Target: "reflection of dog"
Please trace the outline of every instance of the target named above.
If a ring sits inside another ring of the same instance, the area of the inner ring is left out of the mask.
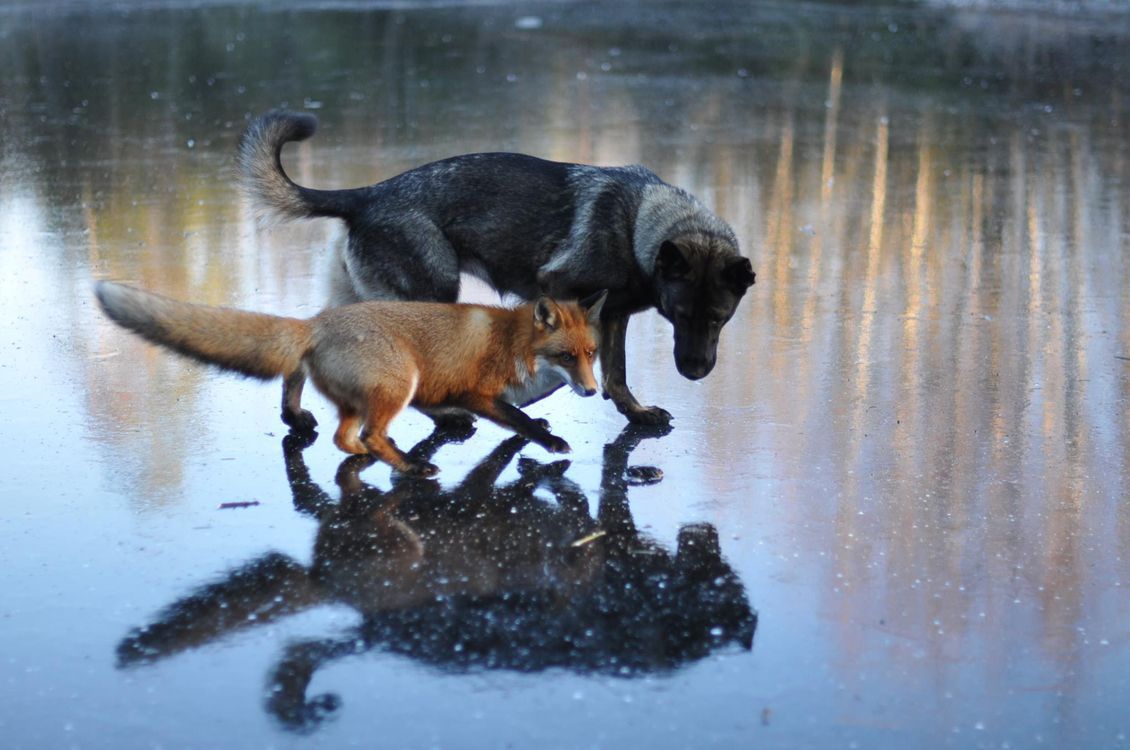
[[[271,552],[169,606],[154,622],[131,633],[118,647],[119,667],[149,662],[323,603],[346,603],[365,617],[360,626],[338,636],[292,644],[271,675],[267,707],[288,729],[311,729],[340,702],[334,694],[306,697],[312,676],[323,664],[371,649],[388,650],[449,671],[483,668],[535,671],[555,667],[625,676],[674,669],[732,643],[750,649],[757,618],[736,575],[721,557],[716,531],[703,523],[682,528],[675,555],[637,532],[626,501],[628,484],[660,481],[659,469],[627,466],[629,453],[647,436],[663,435],[662,429],[629,427],[605,449],[598,511],[594,519],[582,490],[563,476],[568,461],[545,464],[521,458],[518,478],[502,485],[497,480],[524,442],[517,436],[502,443],[456,486],[447,490],[431,480],[395,476],[391,491],[383,492],[362,482],[357,473],[372,462],[362,455],[345,459],[337,474],[342,497],[336,503],[312,482],[300,453],[310,438],[292,433],[282,443],[296,508],[320,520],[310,567]],[[414,460],[425,461],[444,443],[467,436],[438,431],[411,450]],[[556,503],[537,496],[547,490]]]
[[[348,243],[335,267],[338,304],[365,299],[408,299],[453,302],[458,296],[460,271],[476,275],[500,291],[531,300],[540,293],[576,299],[606,288],[611,291],[603,312],[602,368],[604,393],[634,423],[666,423],[671,415],[658,407],[642,407],[626,385],[625,336],[629,315],[653,307],[674,326],[674,357],[678,371],[690,380],[704,377],[714,367],[719,334],[755,277],[748,259],[741,256],[732,229],[689,194],[665,183],[644,167],[607,168],[545,161],[529,156],[504,153],[464,155],[425,165],[370,187],[342,190],[315,190],[294,184],[281,169],[280,152],[286,142],[306,139],[315,131],[316,119],[309,115],[274,111],[253,121],[240,142],[239,161],[249,190],[263,208],[287,218],[332,217],[344,219],[349,229]]]
[[[386,435],[391,420],[408,405],[433,414],[454,408],[477,414],[509,428],[553,452],[569,452],[568,443],[549,432],[544,422],[530,418],[516,406],[531,403],[565,383],[585,397],[597,393],[593,371],[599,315],[605,296],[579,304],[554,301],[548,298],[513,309],[468,305],[413,302],[369,302],[328,309],[308,321],[181,302],[118,284],[99,282],[95,291],[103,309],[115,322],[154,342],[208,364],[256,378],[285,378],[284,403],[297,403],[305,374],[337,406],[341,420],[333,441],[343,451],[356,454],[371,453],[402,472],[429,475],[437,472],[435,465],[410,461]],[[294,426],[313,427],[313,416],[300,411],[309,418]]]

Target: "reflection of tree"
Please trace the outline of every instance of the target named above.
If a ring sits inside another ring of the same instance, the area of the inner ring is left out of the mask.
[[[373,462],[367,457],[348,457],[336,476],[342,498],[335,502],[311,481],[300,451],[307,445],[294,435],[284,438],[284,454],[296,508],[320,521],[309,568],[277,552],[264,556],[169,606],[154,622],[132,633],[117,648],[121,666],[152,661],[322,603],[346,603],[364,616],[361,626],[340,636],[291,644],[269,678],[268,708],[286,727],[310,730],[339,703],[335,695],[305,696],[313,673],[328,662],[373,649],[402,654],[444,670],[495,669],[538,671],[553,667],[623,676],[671,670],[731,643],[751,648],[756,621],[739,579],[721,557],[716,530],[705,523],[682,528],[674,555],[637,531],[627,505],[629,483],[660,481],[659,469],[628,466],[628,456],[641,440],[665,432],[630,426],[605,447],[598,512],[591,518],[587,497],[563,474],[569,463],[519,460],[519,478],[501,485],[498,478],[525,442],[519,437],[504,441],[454,488],[446,489],[433,480],[399,478],[388,492],[364,484],[357,474]],[[462,436],[436,433],[413,448],[414,458],[425,459],[443,443]],[[553,494],[552,504],[537,494],[541,490]]]
[[[1054,124],[1025,115],[926,111],[889,99],[882,111],[850,99],[832,62],[827,100],[849,104],[840,123],[826,119],[822,145],[850,155],[831,174],[813,158],[800,158],[791,177],[796,225],[807,226],[813,238],[794,241],[788,263],[778,261],[770,283],[790,286],[785,294],[750,298],[752,306],[770,307],[778,336],[767,358],[758,353],[759,385],[768,384],[770,403],[803,397],[796,440],[783,436],[784,454],[801,457],[779,468],[794,475],[831,461],[839,495],[823,504],[836,550],[822,574],[828,605],[841,622],[843,674],[854,674],[866,633],[854,626],[872,622],[899,636],[889,648],[893,661],[910,665],[922,648],[941,666],[961,658],[984,633],[1006,653],[985,666],[995,677],[1031,655],[1014,652],[1020,628],[1043,644],[1055,674],[1077,675],[1088,583],[1119,567],[1079,544],[1111,499],[1125,494],[1115,479],[1126,464],[1127,415],[1096,407],[1107,398],[1106,387],[1091,380],[1112,350],[1089,339],[1099,318],[1125,338],[1127,263],[1110,264],[1107,248],[1120,244],[1109,207],[1125,200],[1124,180],[1130,155],[1124,143],[1105,156],[1089,138],[1106,138],[1107,126],[1033,137],[1038,130],[1091,119],[1091,113],[1069,114]],[[1020,622],[1010,608],[1032,599],[1041,603]],[[1125,525],[1099,534],[1126,547]],[[797,501],[813,502],[810,484],[795,482]],[[796,524],[808,523],[812,509],[797,507]],[[867,128],[857,124],[868,112],[874,115]],[[1113,473],[1092,473],[1097,466],[1115,467]],[[814,155],[819,138],[805,144]],[[793,348],[805,340],[803,357]]]
[[[734,224],[763,279],[725,335],[719,368],[686,400],[688,414],[743,408],[766,419],[719,419],[691,451],[734,472],[706,482],[754,482],[748,446],[767,450],[779,511],[813,549],[830,550],[823,580],[842,623],[872,622],[876,611],[895,633],[945,632],[931,642],[942,658],[962,652],[982,611],[995,644],[1012,645],[1011,627],[1037,628],[1051,655],[1071,652],[1094,580],[1125,579],[1130,558],[1130,515],[1112,510],[1130,465],[1130,366],[1111,355],[1130,356],[1130,266],[1126,249],[1130,146],[1125,135],[1130,78],[1110,64],[1124,57],[1125,33],[1081,18],[828,5],[711,4],[557,4],[537,32],[518,31],[506,7],[367,12],[210,6],[206,13],[135,9],[118,21],[90,25],[86,11],[5,20],[0,160],[51,209],[35,233],[55,242],[50,266],[74,306],[67,319],[86,320],[88,268],[181,297],[228,304],[252,294],[270,310],[308,300],[320,247],[301,225],[256,238],[226,172],[244,117],[277,105],[321,101],[319,136],[284,155],[304,184],[328,187],[367,184],[424,161],[462,151],[512,148],[566,160],[644,163],[705,199]],[[195,439],[194,411],[166,413],[167,403],[198,397],[198,373],[163,355],[102,360],[103,345],[78,343],[67,365],[80,369],[97,422],[115,426],[115,461],[147,461],[143,475],[161,475]],[[1014,623],[1006,605],[1023,592],[1046,602],[1037,622]],[[632,337],[630,358],[650,359],[665,325],[642,316],[660,335]],[[720,512],[749,515],[756,508],[733,502]],[[163,430],[132,430],[150,414]],[[896,644],[892,660],[914,658]]]

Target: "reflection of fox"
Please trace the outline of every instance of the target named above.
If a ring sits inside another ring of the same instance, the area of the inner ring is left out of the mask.
[[[475,413],[511,429],[552,452],[569,452],[568,444],[516,407],[535,401],[565,383],[582,396],[596,394],[593,366],[603,294],[580,303],[554,301],[546,297],[511,310],[477,305],[410,302],[367,302],[329,309],[308,320],[185,303],[118,284],[99,281],[94,292],[109,318],[147,339],[199,361],[256,378],[286,377],[288,384],[308,377],[338,407],[340,420],[333,442],[347,453],[371,453],[402,472],[429,475],[438,469],[428,462],[413,463],[387,436],[388,423],[408,405],[433,414],[452,409]],[[286,398],[300,398],[300,387],[288,389]]]

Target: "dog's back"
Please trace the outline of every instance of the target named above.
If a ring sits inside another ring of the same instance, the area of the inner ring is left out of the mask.
[[[280,153],[287,142],[305,140],[315,132],[316,122],[312,115],[272,111],[253,122],[241,138],[238,157],[244,186],[262,215],[286,219],[329,217],[344,219],[351,232],[351,243],[384,248],[381,265],[395,264],[397,254],[413,255],[437,279],[450,279],[453,270],[473,273],[497,290],[532,300],[539,292],[538,270],[564,254],[575,255],[582,266],[589,261],[581,246],[599,246],[602,265],[620,275],[633,265],[632,223],[649,185],[672,189],[646,168],[637,166],[608,168],[552,161],[523,154],[499,152],[465,154],[425,164],[370,186],[336,190],[316,190],[295,184],[281,167]],[[446,295],[419,281],[395,293],[360,290],[359,298],[444,299]]]
[[[731,228],[690,195],[642,167],[605,167],[554,162],[520,154],[490,153],[464,155],[424,165],[369,187],[330,191],[313,190],[296,185],[283,172],[279,156],[285,141],[306,138],[314,131],[310,115],[271,113],[252,124],[242,142],[240,160],[247,184],[258,202],[282,216],[337,216],[348,224],[348,240],[334,268],[334,302],[373,299],[455,301],[459,298],[461,272],[476,275],[500,293],[511,293],[528,300],[544,293],[557,298],[581,298],[605,288],[609,292],[603,319],[602,369],[605,395],[633,422],[663,424],[672,418],[665,410],[640,404],[626,385],[625,342],[628,316],[652,307],[674,324],[675,360],[680,373],[691,380],[705,377],[714,367],[720,330],[756,277]],[[284,397],[284,421],[289,424],[310,421],[299,405],[300,381],[289,382]]]

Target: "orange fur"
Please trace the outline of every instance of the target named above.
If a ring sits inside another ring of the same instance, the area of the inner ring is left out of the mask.
[[[333,441],[344,452],[373,454],[401,471],[431,475],[437,469],[429,464],[413,464],[387,437],[388,424],[408,405],[427,411],[458,409],[475,413],[512,429],[555,453],[569,451],[569,445],[519,410],[507,397],[522,394],[517,403],[536,399],[555,386],[555,376],[586,396],[597,392],[593,366],[602,298],[586,309],[574,303],[544,299],[511,309],[474,305],[415,302],[366,302],[325,310],[308,321],[181,302],[118,284],[99,282],[95,292],[104,310],[114,321],[149,340],[197,360],[258,378],[293,377],[304,371],[322,393],[338,407],[340,422]]]

